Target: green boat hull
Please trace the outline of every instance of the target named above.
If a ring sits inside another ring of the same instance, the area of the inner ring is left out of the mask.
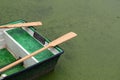
[[[43,53],[40,55],[39,55],[35,57],[38,61],[39,62],[33,65],[28,67],[16,72],[14,72],[8,75],[1,80],[32,80],[53,70],[54,70],[56,64],[59,58],[63,52],[63,51],[60,47],[56,46],[55,49],[59,52],[55,55],[48,55],[51,57],[42,58],[42,56],[44,56],[43,57],[47,55],[43,55],[42,54],[47,53],[45,54],[49,53],[53,53],[48,50]],[[48,42],[49,44],[50,40],[43,36],[39,33],[32,27],[28,27],[35,33],[31,36],[33,37],[39,42],[42,44],[45,44],[45,42]],[[13,34],[12,36],[13,33],[10,32],[14,32],[13,31],[9,32],[11,31],[5,31],[9,34],[11,34],[12,37],[13,35],[13,40],[14,38],[17,42],[23,46],[24,46],[24,44],[22,45],[22,44],[19,40],[17,41],[18,38],[15,39]],[[16,21],[8,23],[9,24],[23,23],[26,21],[22,20],[17,20],[19,21]],[[29,48],[25,47],[23,47],[31,53],[35,51],[33,50],[29,51]],[[41,59],[37,58],[40,56],[41,56]],[[36,47],[35,50],[37,49]]]
[[[32,80],[36,78],[46,74],[51,71],[53,71],[58,60],[60,56],[60,54],[58,55],[53,57],[49,59],[35,65],[28,68],[24,70],[11,75],[4,78],[3,80]]]

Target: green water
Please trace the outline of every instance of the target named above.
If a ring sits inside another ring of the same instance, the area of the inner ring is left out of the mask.
[[[44,25],[42,27],[36,28],[44,35],[52,40],[65,33],[72,31],[76,32],[79,36],[59,46],[64,49],[65,53],[61,57],[55,69],[55,71],[48,74],[35,80],[88,80],[120,80],[120,48],[119,50],[120,44],[120,1],[118,0],[0,0],[0,23],[2,24],[10,21],[14,21],[20,19],[24,19],[28,21],[35,21],[40,20],[42,21]]]

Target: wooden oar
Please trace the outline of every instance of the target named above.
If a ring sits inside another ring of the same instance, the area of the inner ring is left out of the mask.
[[[36,26],[39,26],[43,24],[39,21],[37,22],[31,22],[23,23],[13,24],[0,26],[0,28],[10,28],[23,27]]]
[[[24,61],[28,59],[41,52],[51,47],[53,47],[66,41],[76,36],[77,36],[77,34],[73,32],[70,32],[60,37],[55,40],[54,40],[47,45],[40,49],[22,58],[4,67],[0,69],[0,73],[1,73],[11,68]]]

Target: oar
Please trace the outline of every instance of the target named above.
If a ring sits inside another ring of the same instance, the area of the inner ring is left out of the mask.
[[[76,36],[77,36],[77,34],[73,32],[70,32],[60,37],[55,40],[54,40],[47,45],[40,49],[22,58],[4,67],[0,69],[0,73],[1,73],[11,68],[24,61],[28,59],[41,52],[51,47],[53,47],[66,41]]]
[[[36,26],[39,26],[43,24],[39,21],[37,22],[30,22],[24,23],[12,24],[0,26],[0,28],[10,28],[23,27]]]

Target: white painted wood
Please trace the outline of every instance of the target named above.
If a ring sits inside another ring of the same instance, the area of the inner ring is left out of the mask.
[[[6,44],[6,46],[11,53],[13,53],[13,54],[17,60],[19,57],[23,57],[29,54],[22,46],[11,37],[8,33],[4,31],[5,40]],[[28,67],[37,63],[39,62],[33,57],[25,61],[24,62],[24,67]]]
[[[34,35],[34,33],[31,29],[24,27],[21,28],[23,29],[27,32],[32,36]]]
[[[0,39],[0,49],[1,49],[6,47],[5,40],[4,39]]]

